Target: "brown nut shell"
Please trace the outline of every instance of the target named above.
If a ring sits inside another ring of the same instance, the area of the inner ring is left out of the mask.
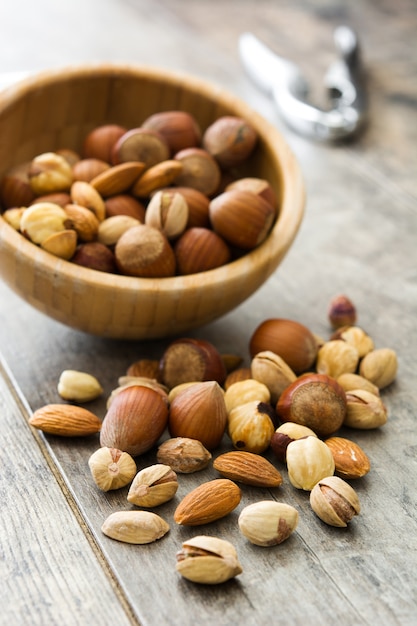
[[[168,404],[158,392],[148,387],[132,385],[121,391],[115,396],[104,418],[100,435],[100,445],[112,448],[116,448],[135,456],[142,454],[150,449],[159,439],[166,427],[168,419]]]
[[[276,410],[279,417],[284,422],[291,421],[308,427],[320,436],[327,436],[336,432],[342,425],[346,417],[347,407],[346,395],[343,389],[335,379],[323,374],[304,374],[285,389],[281,395],[276,406]]]
[[[252,358],[260,352],[267,351],[271,351],[280,356],[285,362],[297,375],[307,371],[313,366],[317,356],[318,348],[317,340],[307,327],[297,321],[279,318],[270,318],[262,322],[256,329],[251,337],[249,347]]]
[[[218,194],[210,203],[209,210],[210,220],[214,231],[231,245],[244,250],[251,250],[261,243],[266,237],[269,232],[275,218],[275,209],[266,200],[250,191],[235,189]]]
[[[205,381],[188,386],[177,394],[172,401],[170,407],[168,427],[171,437],[185,437],[199,440],[208,451],[212,450],[219,445],[224,434],[227,421],[227,413],[222,389],[216,381]]]

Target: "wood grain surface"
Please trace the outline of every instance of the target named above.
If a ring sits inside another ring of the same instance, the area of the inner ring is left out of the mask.
[[[33,71],[85,62],[121,61],[152,64],[187,71],[216,82],[248,102],[282,131],[301,164],[307,189],[306,215],[295,244],[279,269],[247,302],[217,321],[190,334],[213,342],[221,351],[239,354],[249,363],[248,340],[259,323],[270,316],[296,319],[324,338],[330,335],[326,309],[332,296],[344,292],[357,304],[359,325],[371,335],[377,347],[395,348],[400,362],[397,380],[383,392],[389,422],[377,431],[342,431],[364,448],[372,463],[370,474],[354,483],[363,509],[346,529],[329,528],[310,511],[307,494],[291,488],[285,468],[274,460],[285,481],[275,490],[242,487],[242,504],[225,519],[197,530],[230,539],[236,546],[244,571],[237,579],[218,587],[201,587],[181,579],[175,571],[175,554],[184,539],[198,533],[172,522],[173,511],[180,498],[194,486],[218,475],[213,469],[181,478],[176,499],[157,510],[172,526],[165,538],[148,546],[127,546],[103,536],[100,529],[105,517],[114,510],[129,509],[125,491],[103,494],[94,487],[86,465],[89,455],[99,446],[97,437],[68,441],[32,433],[27,423],[29,412],[47,403],[60,401],[56,388],[60,372],[71,367],[97,375],[105,394],[87,407],[104,417],[106,398],[133,360],[160,357],[167,341],[148,342],[105,340],[70,329],[36,311],[2,284],[0,288],[0,418],[2,514],[0,520],[0,624],[78,625],[139,623],[143,626],[209,624],[232,626],[359,624],[390,626],[411,626],[417,622],[416,415],[417,224],[416,145],[416,5],[412,0],[348,3],[338,0],[256,1],[116,0],[58,3],[48,0],[17,0],[2,6],[0,24],[0,72]],[[322,97],[322,75],[334,56],[332,30],[342,22],[357,29],[366,66],[369,101],[368,124],[356,141],[337,146],[322,145],[299,137],[285,127],[268,98],[258,92],[243,74],[237,54],[237,37],[249,29],[282,54],[297,62],[312,82],[313,91]],[[290,503],[300,511],[299,527],[286,543],[271,549],[253,547],[236,530],[237,515],[245,504],[266,497]],[[155,450],[138,459],[139,469],[155,460]],[[231,448],[227,437],[218,453]]]

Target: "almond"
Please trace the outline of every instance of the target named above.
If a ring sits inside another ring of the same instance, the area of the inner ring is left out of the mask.
[[[111,167],[100,173],[91,180],[90,183],[98,192],[101,196],[106,197],[120,194],[127,191],[136,181],[143,172],[145,168],[145,164],[140,162],[126,162]]]
[[[213,467],[226,478],[249,485],[263,487],[279,487],[282,483],[282,477],[279,471],[266,459],[260,455],[244,451],[233,451],[222,454],[213,461]]]
[[[335,474],[345,479],[352,479],[359,478],[367,474],[370,469],[370,462],[368,457],[359,445],[354,442],[342,437],[332,437],[325,440],[325,444],[330,448],[335,462]]]
[[[181,525],[195,526],[209,523],[224,517],[237,507],[241,498],[241,492],[239,488],[235,483],[228,479],[216,479],[202,484],[186,495],[177,507],[174,514],[174,518],[175,522]]]
[[[73,437],[90,435],[99,432],[101,428],[101,421],[97,416],[88,410],[81,407],[68,404],[49,404],[35,411],[28,421],[30,425],[46,433],[56,435],[68,437]]]

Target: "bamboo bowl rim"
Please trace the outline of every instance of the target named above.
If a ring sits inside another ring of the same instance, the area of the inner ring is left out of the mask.
[[[218,104],[222,108],[251,121],[255,128],[272,167],[278,170],[282,186],[279,214],[268,236],[261,245],[237,259],[216,269],[196,274],[154,279],[133,277],[95,271],[55,257],[27,240],[0,217],[0,274],[11,287],[31,304],[57,320],[90,333],[113,337],[121,337],[120,329],[115,332],[110,328],[96,331],[93,322],[85,326],[71,320],[71,314],[53,310],[26,292],[26,288],[19,285],[7,266],[13,254],[20,267],[36,265],[36,271],[44,277],[50,276],[51,281],[57,283],[64,280],[85,290],[91,289],[109,292],[109,298],[116,299],[121,295],[131,293],[136,297],[157,297],[164,293],[175,302],[191,293],[194,297],[203,297],[205,290],[213,292],[216,286],[224,287],[240,281],[255,271],[260,275],[250,292],[224,310],[219,304],[219,312],[202,321],[195,319],[188,322],[188,328],[200,326],[230,311],[257,290],[274,271],[290,247],[300,226],[304,214],[305,192],[302,174],[294,155],[278,130],[244,102],[227,91],[199,78],[182,73],[149,66],[101,64],[46,71],[27,78],[0,93],[0,129],[3,112],[18,102],[22,102],[34,90],[44,90],[60,81],[88,80],[92,77],[131,78],[182,87]],[[148,333],[138,330],[125,334],[129,338],[159,337],[184,332],[187,326],[180,326]]]

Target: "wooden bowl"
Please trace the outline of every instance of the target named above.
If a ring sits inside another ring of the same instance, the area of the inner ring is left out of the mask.
[[[269,236],[260,246],[239,259],[217,269],[197,274],[159,279],[138,278],[99,272],[56,258],[27,240],[0,217],[0,274],[9,287],[38,310],[66,325],[98,336],[128,339],[147,339],[184,334],[189,330],[206,324],[232,310],[255,292],[275,270],[292,244],[302,220],[304,208],[304,187],[301,172],[294,156],[278,131],[258,114],[234,96],[197,78],[148,67],[101,65],[45,72],[5,90],[0,96],[0,178],[11,167],[29,160],[38,154],[64,148],[80,151],[85,135],[93,128],[104,123],[118,123],[129,128],[140,126],[143,120],[156,111],[180,109],[193,113],[203,130],[219,116],[227,114],[240,116],[251,122],[259,134],[258,146],[246,169],[246,174],[266,178],[272,185],[279,199],[279,215]]]

